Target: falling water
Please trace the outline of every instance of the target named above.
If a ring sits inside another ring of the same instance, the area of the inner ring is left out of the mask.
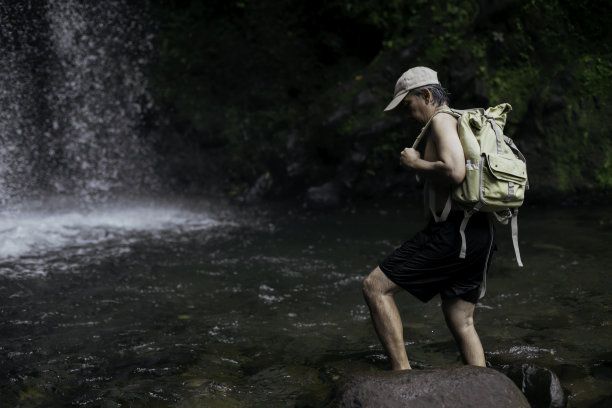
[[[0,3],[0,169],[0,277],[46,276],[49,272],[73,269],[74,261],[56,263],[54,254],[60,253],[63,260],[75,255],[79,262],[93,262],[123,252],[145,232],[150,239],[162,231],[179,233],[188,229],[207,229],[218,224],[199,204],[196,210],[187,209],[180,203],[160,203],[157,198],[162,184],[155,173],[156,157],[147,136],[147,124],[151,122],[153,103],[147,89],[147,70],[154,51],[154,36],[145,2],[125,0],[90,1],[86,0],[29,0]],[[118,251],[99,251],[98,247],[113,242]]]
[[[51,196],[72,197],[85,204],[104,202],[120,194],[151,189],[156,183],[153,170],[155,159],[142,131],[145,116],[152,106],[145,74],[153,46],[153,35],[149,33],[143,9],[133,6],[133,2],[114,0],[99,2],[72,0],[57,0],[41,1],[29,0],[0,5],[0,151],[0,201],[4,209],[18,207],[32,201]]]

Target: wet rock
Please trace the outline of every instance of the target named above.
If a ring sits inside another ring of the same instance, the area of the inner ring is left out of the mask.
[[[341,205],[344,201],[344,186],[340,181],[334,180],[318,186],[311,187],[308,189],[306,194],[307,202],[317,207],[336,207]]]
[[[567,400],[559,380],[555,374],[551,370],[531,364],[510,365],[502,369],[506,374],[517,386],[522,391],[533,408],[561,408],[566,407]]]
[[[259,177],[252,187],[248,190],[244,196],[244,202],[252,202],[260,199],[266,196],[271,190],[273,186],[274,182],[270,172],[266,172]]]
[[[448,369],[414,370],[398,372],[377,372],[356,374],[343,384],[334,398],[328,406],[341,408],[362,407],[393,408],[398,407],[424,408],[429,407],[465,407],[528,408],[529,404],[524,396],[511,380],[496,370],[481,367],[466,366],[458,368]]]

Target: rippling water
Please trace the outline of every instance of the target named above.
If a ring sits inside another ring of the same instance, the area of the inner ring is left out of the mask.
[[[356,370],[388,369],[388,363],[377,340],[360,292],[362,278],[396,245],[422,225],[417,210],[394,203],[365,206],[351,210],[309,214],[285,206],[244,209],[194,202],[117,206],[85,211],[25,212],[0,218],[0,351],[0,399],[12,406],[178,406],[182,407],[321,406],[341,376]],[[489,275],[487,295],[479,305],[475,316],[488,361],[494,365],[528,362],[553,369],[560,378],[575,407],[589,406],[612,396],[612,326],[609,264],[612,233],[612,209],[602,208],[549,210],[544,208],[526,208],[520,216],[520,241],[525,268],[516,268],[508,229],[498,228],[499,249]],[[437,298],[425,305],[403,293],[397,299],[404,323],[409,357],[416,367],[448,367],[460,364],[456,348],[444,324]]]

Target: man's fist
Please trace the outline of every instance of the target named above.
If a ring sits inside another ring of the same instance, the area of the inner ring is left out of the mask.
[[[412,163],[417,160],[420,159],[420,153],[416,150],[412,148],[406,148],[401,152],[400,159],[400,164],[405,167],[410,168],[412,167]]]

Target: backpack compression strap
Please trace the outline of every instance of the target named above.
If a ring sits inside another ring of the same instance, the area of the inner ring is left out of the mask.
[[[518,219],[517,221],[518,213],[518,209],[514,209],[513,214],[511,220],[511,229],[513,245],[517,262],[520,267],[523,267],[523,265],[520,254],[518,240]]]
[[[523,267],[523,265],[519,249],[518,236],[518,209],[512,209],[509,216],[505,217],[499,215],[495,212],[492,213],[497,219],[501,224],[507,225],[509,219],[510,220],[512,241],[516,259],[519,267]]]

